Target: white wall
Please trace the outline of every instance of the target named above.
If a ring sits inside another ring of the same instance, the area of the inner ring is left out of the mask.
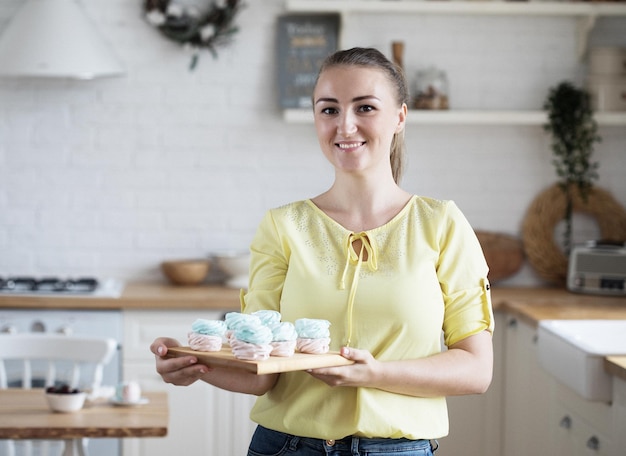
[[[159,278],[158,263],[165,258],[199,257],[226,248],[245,249],[265,209],[322,192],[331,182],[331,171],[318,150],[313,125],[284,124],[276,102],[275,20],[283,11],[283,0],[250,0],[238,20],[241,30],[232,46],[220,49],[217,61],[205,53],[194,73],[187,70],[190,56],[142,21],[140,0],[82,0],[100,31],[110,42],[129,71],[124,77],[84,82],[48,80],[0,80],[0,274],[98,275],[135,279]],[[344,24],[344,45],[374,45],[389,55],[391,40],[406,41],[405,64],[410,77],[421,66],[433,64],[445,69],[451,82],[452,108],[540,109],[549,87],[567,78],[580,83],[586,66],[575,58],[575,20],[558,18],[464,17],[357,15]],[[403,185],[411,192],[456,200],[475,228],[518,235],[525,210],[535,195],[556,179],[551,163],[550,141],[540,127],[429,127],[408,126],[409,166]],[[604,139],[595,156],[601,163],[599,183],[626,206],[626,127],[606,127],[599,130]],[[601,20],[592,38],[592,43],[626,45],[623,19]],[[0,33],[23,0],[3,0],[0,4]],[[528,268],[508,283],[533,284],[538,280]]]

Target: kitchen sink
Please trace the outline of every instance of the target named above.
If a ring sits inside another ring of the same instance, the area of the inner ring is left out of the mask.
[[[607,355],[626,355],[626,320],[544,320],[539,323],[538,336],[538,353],[540,365],[562,383],[571,388],[585,399],[608,402],[612,400],[612,376],[604,371],[604,359]]]

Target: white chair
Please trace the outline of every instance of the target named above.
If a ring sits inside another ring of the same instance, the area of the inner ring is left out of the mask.
[[[58,334],[30,333],[28,334],[0,334],[0,389],[15,387],[30,389],[34,387],[46,387],[61,384],[67,384],[73,388],[93,390],[101,386],[103,369],[106,364],[111,361],[117,349],[117,341],[110,338],[101,338],[70,336]],[[16,456],[36,454],[40,455],[49,454],[52,449],[59,455],[59,449],[55,447],[54,442],[34,441],[5,441],[0,442],[0,455]],[[63,455],[77,454],[82,455],[86,454],[85,445],[74,446],[74,440],[67,440],[64,446]]]

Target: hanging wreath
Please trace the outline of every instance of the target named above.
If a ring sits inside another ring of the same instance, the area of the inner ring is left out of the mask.
[[[540,276],[549,282],[562,285],[566,283],[568,268],[568,256],[563,252],[555,238],[554,234],[557,224],[563,220],[563,214],[567,203],[565,193],[559,184],[554,184],[543,191],[535,198],[528,209],[523,221],[522,234],[524,249],[529,262]],[[578,192],[573,192],[572,210],[576,212],[585,213],[593,217],[598,223],[602,240],[623,243],[626,235],[626,211],[614,197],[606,190],[593,186],[588,191],[586,199]]]
[[[240,0],[212,0],[207,10],[201,10],[196,7],[183,5],[172,0],[144,0],[144,14],[148,23],[157,28],[167,38],[192,49],[193,54],[190,66],[191,71],[196,67],[199,55],[199,50],[204,48],[210,51],[215,59],[217,56],[217,47],[230,43],[238,28],[234,23],[234,19],[243,5]]]

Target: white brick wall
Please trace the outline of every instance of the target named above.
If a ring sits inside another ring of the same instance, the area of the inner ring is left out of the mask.
[[[188,72],[189,54],[160,36],[141,19],[141,0],[82,0],[86,8],[129,70],[125,77],[83,82],[47,80],[0,80],[0,275],[17,274],[99,275],[134,279],[157,278],[159,261],[166,258],[196,257],[227,248],[245,249],[265,209],[319,193],[331,183],[332,171],[319,152],[312,125],[285,124],[277,107],[275,80],[275,19],[283,10],[283,0],[250,0],[238,19],[241,29],[232,47],[220,49],[217,61],[205,53],[195,72]],[[406,41],[405,63],[410,77],[419,67],[431,64],[446,69],[451,83],[451,103],[454,108],[513,109],[539,109],[549,87],[566,78],[580,83],[586,67],[575,58],[575,19],[553,18],[355,15],[344,23],[344,46],[373,45],[388,53],[392,40]],[[555,180],[548,139],[540,127],[430,127],[411,125],[407,130],[410,163],[403,185],[412,192],[456,200],[476,228],[518,235],[526,208],[536,194]],[[622,127],[601,128],[604,140],[595,153],[600,163],[601,184],[626,206],[626,129]],[[593,44],[626,44],[623,19],[601,20],[591,39]],[[0,33],[22,0],[3,0],[0,4]],[[529,285],[538,281],[528,267],[508,283]]]

